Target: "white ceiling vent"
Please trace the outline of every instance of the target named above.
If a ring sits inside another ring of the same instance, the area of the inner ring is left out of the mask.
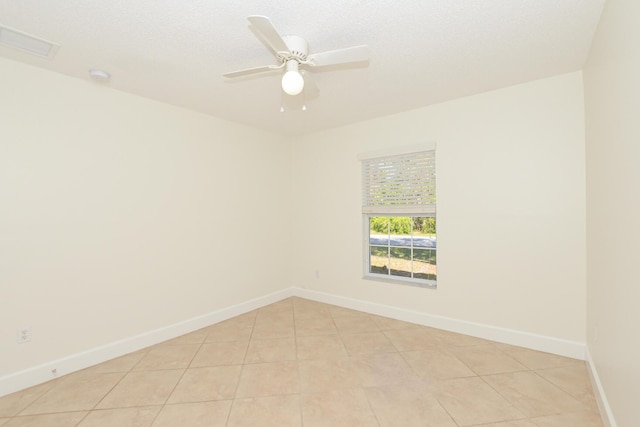
[[[0,44],[24,51],[33,54],[50,59],[54,56],[60,46],[55,43],[39,38],[29,34],[6,27],[0,25]]]

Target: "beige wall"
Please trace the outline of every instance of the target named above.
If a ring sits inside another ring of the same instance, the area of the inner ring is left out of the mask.
[[[640,50],[640,3],[636,0],[608,0],[584,72],[586,124],[587,213],[587,233],[588,251],[587,264],[588,302],[587,307],[588,347],[617,424],[622,427],[640,425],[640,396],[640,308],[639,250],[640,234]]]
[[[456,319],[580,342],[585,340],[585,175],[582,75],[576,72],[306,136],[297,140],[293,147],[294,243],[302,248],[294,264],[293,285],[338,295]],[[437,142],[438,245],[439,289],[434,290],[362,280],[362,227],[359,153],[429,141]]]
[[[268,230],[288,230],[290,167],[290,144],[281,137],[6,60],[0,62],[0,376],[175,323],[282,289],[288,285],[288,274],[282,270],[281,255],[289,250],[289,234]],[[33,341],[16,345],[16,329],[25,326],[32,327]]]
[[[0,60],[0,174],[0,308],[0,375],[18,371],[236,304],[292,285],[405,309],[581,343],[585,341],[585,210],[583,90],[581,72],[559,76],[298,138],[293,144],[285,138],[5,60]],[[436,291],[362,280],[362,228],[359,153],[425,142],[438,142],[439,287]],[[16,345],[16,328],[29,325],[33,330],[33,342]]]

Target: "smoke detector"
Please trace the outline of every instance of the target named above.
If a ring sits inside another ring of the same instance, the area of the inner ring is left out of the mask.
[[[109,81],[111,77],[109,73],[103,70],[99,69],[89,69],[89,74],[92,79],[93,80],[97,82],[105,83]]]

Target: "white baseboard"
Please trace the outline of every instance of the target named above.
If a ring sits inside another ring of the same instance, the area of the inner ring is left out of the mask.
[[[509,329],[435,315],[345,297],[302,288],[293,288],[293,295],[299,297],[387,317],[422,325],[486,339],[545,352],[582,360],[585,360],[585,343],[566,340]]]
[[[0,378],[0,397],[47,381],[59,376],[74,372],[114,358],[182,335],[279,301],[289,297],[294,296],[427,326],[505,343],[583,360],[585,359],[585,345],[581,343],[471,322],[404,309],[301,288],[289,288],[165,327],[131,337],[10,374]],[[54,376],[52,370],[57,371]]]
[[[126,354],[197,330],[276,302],[292,296],[292,289],[289,288],[215,311],[161,328],[114,342],[20,371],[0,377],[0,397],[50,380],[106,361]]]
[[[602,419],[604,427],[617,427],[615,420],[607,399],[596,369],[595,364],[587,346],[586,353],[586,360],[589,373],[595,396]]]

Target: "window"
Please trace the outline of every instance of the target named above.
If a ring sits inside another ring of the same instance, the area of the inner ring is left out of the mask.
[[[369,264],[368,273],[423,280],[435,283],[437,277],[436,260],[435,217],[415,216],[390,217],[368,216],[369,228]]]
[[[436,248],[435,149],[406,154],[378,157],[365,158],[362,163],[363,177],[363,205],[365,245],[365,278],[386,280],[435,288],[437,277]]]

